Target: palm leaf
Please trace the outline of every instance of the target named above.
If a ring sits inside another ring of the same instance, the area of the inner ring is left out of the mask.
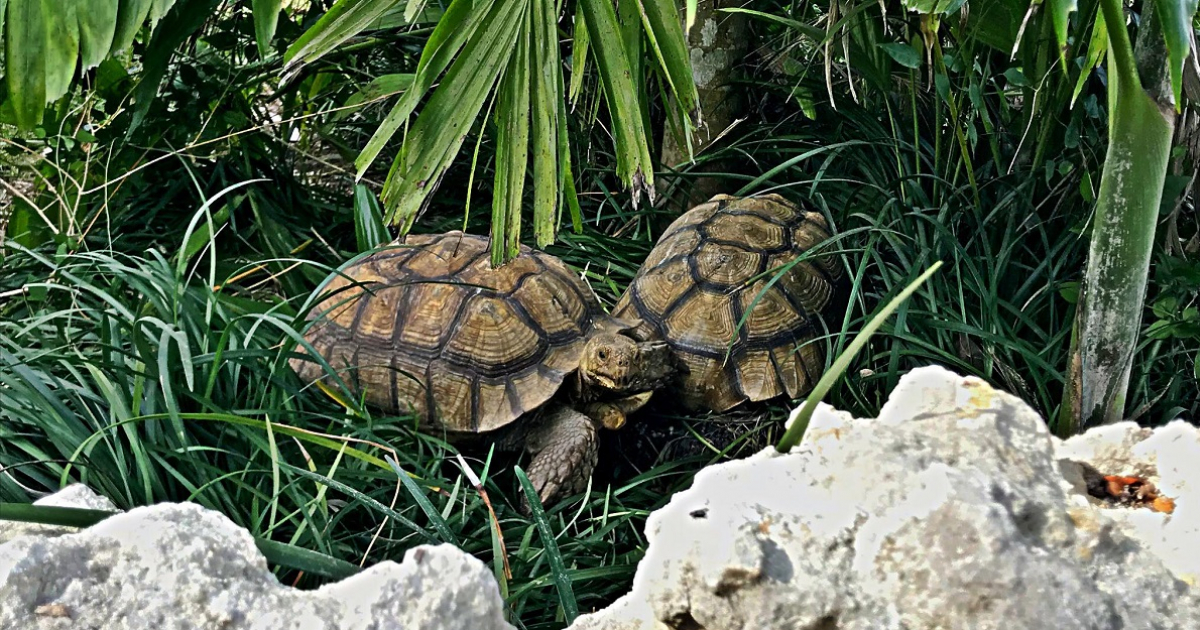
[[[501,0],[489,6],[481,5],[473,10],[487,12],[406,135],[403,149],[397,154],[384,186],[383,200],[388,212],[385,220],[399,225],[404,233],[410,229],[419,209],[459,150],[472,123],[477,117],[488,94],[497,82],[515,47],[528,0]],[[405,94],[401,105],[412,95],[421,93],[416,84],[430,78],[419,66],[413,89]]]
[[[516,256],[519,250],[520,222],[522,191],[528,163],[530,116],[530,44],[532,13],[526,3],[523,17],[526,27],[518,33],[516,49],[510,57],[498,94],[497,113],[498,128],[494,196],[492,211],[492,264],[498,266],[508,258]]]

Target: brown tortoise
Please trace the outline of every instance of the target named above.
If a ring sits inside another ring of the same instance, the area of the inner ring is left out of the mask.
[[[812,340],[817,330],[812,317],[827,307],[842,274],[833,257],[815,257],[796,263],[759,298],[775,272],[830,236],[826,221],[819,213],[803,211],[780,196],[772,194],[748,199],[719,195],[683,214],[666,229],[614,311],[615,317],[640,322],[632,334],[638,340],[665,340],[683,369],[678,394],[685,408],[723,412],[748,401],[764,401],[785,393],[794,400],[810,391],[823,366],[823,351]]]
[[[606,314],[589,286],[557,258],[522,246],[519,256],[497,269],[490,266],[489,239],[453,232],[440,235],[409,235],[398,246],[373,253],[331,277],[325,289],[327,296],[308,317],[315,321],[304,337],[369,405],[394,413],[413,413],[422,429],[458,442],[493,440],[502,448],[525,449],[534,454],[527,473],[543,502],[584,489],[598,458],[597,429],[621,427],[627,414],[646,404],[650,392],[669,374],[668,353],[663,343],[638,343],[621,333],[631,326]],[[294,370],[307,383],[327,376],[320,364],[300,357],[290,360]]]

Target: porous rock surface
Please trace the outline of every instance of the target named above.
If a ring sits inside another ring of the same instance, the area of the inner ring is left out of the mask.
[[[193,504],[163,504],[131,510],[74,533],[31,529],[0,520],[0,563],[0,630],[245,630],[401,630],[513,629],[503,618],[503,605],[495,580],[480,561],[449,545],[421,546],[407,551],[402,563],[381,562],[352,577],[313,591],[301,591],[278,583],[249,533],[220,514]],[[113,506],[81,487],[73,486],[38,503],[109,509]]]
[[[1200,559],[1196,512],[1200,509],[1200,439],[1195,428],[1179,421],[1153,432],[1121,424],[1061,443],[1049,434],[1042,419],[1024,403],[973,378],[964,378],[940,368],[923,368],[904,376],[877,419],[856,419],[822,404],[799,447],[786,455],[769,448],[752,457],[701,470],[690,489],[680,493],[647,520],[648,553],[637,569],[632,591],[606,610],[578,618],[570,630],[607,630],[1076,629],[1200,629],[1200,594],[1195,586],[1195,565]],[[1108,474],[1135,472],[1149,477],[1177,502],[1174,514],[1106,505],[1085,495],[1079,462],[1090,462]]]

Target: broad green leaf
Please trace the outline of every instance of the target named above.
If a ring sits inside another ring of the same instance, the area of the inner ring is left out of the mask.
[[[361,177],[378,156],[386,144],[414,110],[419,100],[433,85],[436,79],[445,71],[485,17],[489,14],[487,5],[473,6],[473,0],[453,0],[426,42],[419,61],[412,86],[383,120],[356,160],[357,176]]]
[[[530,83],[533,196],[533,221],[535,241],[540,248],[553,243],[556,228],[556,211],[560,202],[559,133],[566,135],[566,129],[559,130],[558,108],[563,104],[563,94],[556,24],[556,9],[554,0],[531,0],[530,12],[533,25]]]
[[[675,0],[638,0],[638,4],[650,47],[658,61],[680,107],[690,117],[694,117],[699,106],[699,98],[692,72],[690,57],[683,31],[679,28],[680,20]]]
[[[625,52],[625,57],[629,64],[629,71],[632,77],[645,77],[645,55],[643,51],[643,29],[639,6],[641,0],[616,0],[616,13]],[[639,81],[634,84],[639,90],[636,96],[636,101],[639,105],[643,128],[649,128],[650,124],[647,85],[646,81]]]
[[[0,0],[0,78],[4,78],[5,69],[5,65],[4,61],[5,57],[5,29],[4,31],[6,13],[8,0]]]
[[[148,21],[152,29],[156,27],[159,21],[164,18],[177,0],[153,0],[150,9],[148,16]]]
[[[1177,199],[1188,191],[1188,187],[1192,182],[1193,175],[1167,175],[1164,181],[1162,197],[1159,208],[1159,215],[1165,219],[1169,214],[1175,210]]]
[[[65,95],[70,88],[79,52],[79,24],[76,12],[76,2],[72,0],[60,3],[56,0],[42,0],[46,30],[45,65],[46,76],[45,80],[46,102],[53,102]]]
[[[284,63],[283,73],[288,76],[302,66],[314,62],[347,40],[361,33],[395,4],[395,0],[338,0],[321,18],[287,49],[284,55]],[[255,0],[256,28],[257,32],[257,6],[260,2],[266,4],[272,0]]]
[[[639,91],[634,83],[615,11],[610,0],[580,0],[587,23],[593,50],[613,121],[613,135],[616,141],[617,173],[619,180],[632,190],[635,205],[643,189],[653,198],[654,193],[652,164],[638,100]]]
[[[354,210],[356,239],[359,253],[366,252],[390,241],[390,235],[384,223],[380,206],[375,194],[365,185],[357,183],[354,190]]]
[[[388,30],[418,24],[436,24],[446,12],[439,6],[428,7],[421,3],[422,7],[420,11],[410,16],[406,8],[398,4],[394,6],[369,25],[369,30]]]
[[[1025,75],[1022,69],[1016,66],[1007,68],[1003,74],[1003,75],[1013,86],[1020,87],[1032,87],[1031,83]]]
[[[149,110],[150,105],[157,94],[158,88],[176,48],[188,37],[192,35],[208,18],[220,0],[194,0],[189,3],[188,10],[175,11],[168,14],[154,31],[143,58],[145,63],[137,86],[134,92],[134,104],[131,122],[127,133],[131,133],[141,124]]]
[[[85,71],[100,64],[108,56],[116,29],[119,4],[118,0],[76,0],[77,5],[85,10],[76,10],[79,29],[81,56],[81,70]]]
[[[642,28],[639,9],[640,0],[615,0],[617,20],[620,28],[621,36],[629,66],[634,76],[643,76],[642,71],[643,56],[642,51]]]
[[[47,27],[44,18],[42,0],[9,0],[7,11],[7,30],[5,42],[6,73],[5,77],[18,126],[28,131],[40,123],[46,102],[46,61],[48,56],[46,39]]]
[[[1067,40],[1070,14],[1078,10],[1077,0],[1047,0],[1051,13],[1061,67],[1065,73],[1069,70],[1066,64],[1065,53],[1067,45]]]
[[[1156,0],[1156,5],[1170,59],[1170,72],[1173,96],[1177,113],[1181,111],[1182,85],[1184,66],[1186,60],[1191,51],[1191,45],[1194,35],[1192,22],[1197,12],[1198,0]]]
[[[561,193],[559,204],[560,211],[564,204],[569,210],[571,216],[573,229],[576,233],[582,233],[582,213],[574,186],[566,111],[567,107],[566,99],[561,98],[556,99],[558,134],[559,186]],[[563,90],[563,79],[560,71],[556,71],[554,75],[558,86],[556,90],[561,94]],[[576,28],[582,27],[585,23],[582,14],[576,14]],[[572,54],[581,54],[574,50]],[[560,221],[556,217],[556,224]]]
[[[498,266],[519,253],[520,222],[522,194],[528,162],[530,115],[530,38],[532,29],[532,16],[526,3],[524,27],[519,30],[515,52],[511,56],[500,85],[496,110],[497,133],[496,140],[496,161],[492,210],[492,265]]]
[[[1006,54],[1011,54],[1017,44],[1017,38],[1022,23],[1028,11],[1031,0],[987,0],[989,1],[971,3],[968,20],[971,31],[980,41]]]
[[[35,247],[44,243],[53,237],[51,227],[38,216],[37,212],[22,200],[17,200],[12,207],[7,228],[7,239],[27,247]]]
[[[130,47],[144,22],[149,14],[153,0],[120,0],[117,15],[117,20],[110,54],[114,54]]]
[[[492,88],[496,84],[516,45],[519,26],[523,23],[528,0],[499,0],[489,5],[481,3],[476,12],[487,12],[481,20],[469,20],[478,24],[441,82],[405,135],[404,146],[394,160],[383,190],[383,200],[388,212],[384,221],[400,225],[402,234],[408,232],[418,211],[456,155]],[[424,92],[419,84],[425,79],[419,67],[414,86],[401,100],[401,105],[415,94]],[[435,53],[429,65],[443,62]]]
[[[1103,12],[1097,11],[1092,34],[1088,47],[1087,57],[1072,93],[1071,104],[1072,108],[1091,74],[1104,60],[1108,47],[1108,37],[1106,23]]]
[[[378,99],[385,96],[400,94],[411,87],[415,75],[410,73],[378,75],[357,92],[350,96],[343,105],[349,107]],[[334,115],[334,120],[341,120],[354,113],[355,109],[343,109]]]
[[[572,71],[570,84],[569,97],[572,104],[577,103],[582,87],[589,50],[589,34],[584,16],[581,8],[577,7],[574,22],[573,44],[571,49],[572,59]]]
[[[887,53],[889,57],[902,66],[911,69],[915,69],[920,67],[922,61],[920,53],[909,44],[899,43],[883,43],[878,45]]]
[[[404,19],[409,22],[412,22],[425,8],[427,0],[408,0],[404,13]]]
[[[252,5],[256,39],[260,56],[266,57],[270,50],[270,43],[275,33],[282,4],[282,0],[253,0]]]
[[[941,14],[951,12],[959,9],[965,0],[904,0],[902,4],[908,11],[928,15]]]

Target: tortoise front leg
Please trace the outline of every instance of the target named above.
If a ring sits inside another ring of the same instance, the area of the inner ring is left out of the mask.
[[[583,406],[582,410],[584,414],[607,429],[613,430],[621,428],[627,422],[627,416],[640,409],[647,404],[654,392],[648,391],[612,401],[590,403]]]
[[[557,498],[577,493],[585,489],[598,460],[599,443],[597,425],[586,415],[565,405],[555,405],[547,411],[541,422],[527,434],[526,449],[534,455],[528,470],[528,476],[543,505],[547,505]],[[530,514],[530,508],[526,496],[522,494],[520,505],[521,513]]]

